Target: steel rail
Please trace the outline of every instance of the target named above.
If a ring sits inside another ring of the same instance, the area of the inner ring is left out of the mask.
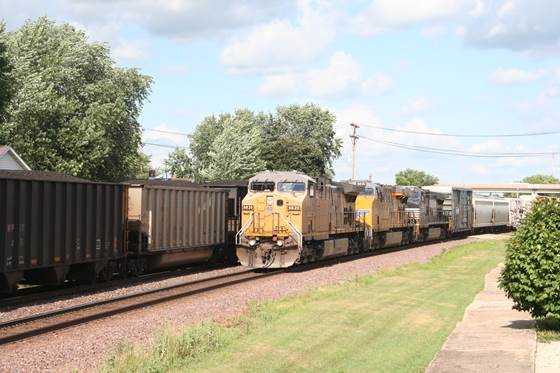
[[[71,306],[63,309],[45,312],[0,323],[0,345],[22,340],[49,332],[62,329],[118,314],[174,300],[187,296],[214,290],[253,280],[258,278],[267,277],[284,272],[283,270],[262,273],[258,273],[251,270],[247,270],[240,272],[192,281],[125,295],[109,299]],[[83,311],[89,310],[94,311],[83,315],[79,314]],[[76,313],[77,317],[71,318],[62,318]],[[210,285],[199,287],[195,286],[209,282]],[[240,277],[229,281],[222,280],[234,277]],[[95,312],[95,308],[101,308],[99,312]],[[118,306],[119,301],[125,305]],[[57,317],[63,319],[57,322]],[[34,324],[39,326],[33,329]],[[147,296],[146,300],[140,299]],[[134,299],[139,300],[130,303]],[[183,290],[180,288],[188,288]]]

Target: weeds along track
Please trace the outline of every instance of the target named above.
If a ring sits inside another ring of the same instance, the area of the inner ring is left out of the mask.
[[[184,297],[219,289],[237,284],[256,280],[260,278],[273,276],[285,271],[279,270],[264,272],[255,272],[251,269],[246,271],[207,278],[135,293],[112,298],[73,306],[66,308],[33,315],[0,323],[0,345],[11,343],[58,330],[146,307],[152,306]]]

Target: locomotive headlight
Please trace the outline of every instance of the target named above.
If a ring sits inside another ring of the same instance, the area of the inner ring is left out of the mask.
[[[277,243],[278,246],[281,247],[283,246],[283,240],[278,240]]]
[[[250,241],[249,239],[249,244],[250,246],[254,246],[256,245],[256,241],[255,239],[251,239]]]

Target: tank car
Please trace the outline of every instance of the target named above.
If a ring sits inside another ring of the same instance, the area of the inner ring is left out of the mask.
[[[280,268],[330,257],[352,253],[359,251],[363,234],[360,224],[356,221],[355,202],[361,187],[347,183],[336,183],[324,178],[313,178],[301,173],[293,172],[276,172],[266,171],[258,174],[249,180],[249,188],[247,196],[243,199],[241,226],[236,238],[237,246],[237,257],[242,265],[254,268]]]

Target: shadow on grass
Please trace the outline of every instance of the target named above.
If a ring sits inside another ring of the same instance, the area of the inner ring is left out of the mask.
[[[560,319],[554,318],[543,318],[537,320],[536,325],[536,329],[539,342],[544,342],[546,343],[554,341],[560,341]]]

